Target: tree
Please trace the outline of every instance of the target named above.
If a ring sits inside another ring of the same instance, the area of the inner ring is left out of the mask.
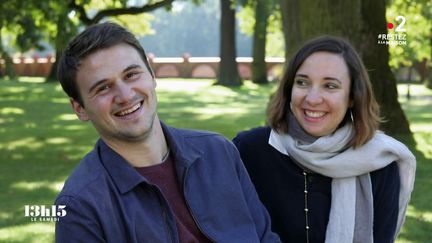
[[[347,38],[357,49],[362,57],[370,76],[376,98],[381,107],[381,114],[388,122],[383,123],[381,129],[391,134],[411,134],[408,122],[397,99],[396,81],[394,76],[389,67],[389,53],[388,46],[377,44],[377,35],[387,33],[386,24],[386,8],[384,0],[352,0],[348,1],[340,0],[336,1],[332,0],[315,1],[311,0],[297,1],[299,0],[281,0],[281,11],[284,21],[290,20],[294,23],[284,23],[284,35],[289,38],[286,49],[289,54],[305,41],[313,37],[324,34],[329,34],[341,36]],[[297,10],[296,18],[287,15]],[[297,6],[296,10],[292,9],[287,11],[291,6]],[[288,37],[295,34],[295,37]]]
[[[305,41],[301,39],[300,31],[299,2],[301,0],[280,0],[280,6],[282,21],[282,27],[284,35],[285,47],[285,57],[287,61],[289,58],[295,51],[299,44]]]
[[[421,82],[424,82],[428,87],[432,88],[432,22],[430,21],[432,18],[432,2],[424,0],[407,1],[399,0],[393,0],[387,8],[387,16],[389,22],[393,22],[396,26],[401,24],[406,31],[402,33],[407,35],[407,40],[405,45],[390,45],[390,51],[391,59],[390,64],[392,68],[397,69],[403,67],[408,67],[410,71],[414,69],[418,72]],[[402,18],[407,21],[403,23],[401,22]]]
[[[237,86],[241,85],[241,81],[239,76],[236,59],[235,32],[235,11],[230,0],[221,0],[221,18],[220,31],[221,35],[220,44],[220,60],[217,82],[216,84],[227,86]]]
[[[57,60],[59,60],[70,39],[76,34],[79,25],[78,20],[73,18],[75,16],[69,16],[70,10],[66,4],[62,2],[58,2],[52,1],[51,9],[56,10],[53,13],[52,19],[56,19],[50,31],[51,44],[53,43],[55,51],[55,61],[52,66],[49,74],[45,81],[50,82],[57,82],[57,70],[58,64]]]
[[[13,22],[14,18],[17,14],[17,5],[20,4],[16,1],[6,0],[0,4],[0,13],[2,13],[0,16],[0,56],[5,62],[5,70],[2,74],[0,68],[0,76],[5,76],[13,80],[16,76],[15,72],[13,68],[13,62],[11,57],[4,46],[5,38],[5,34],[7,31],[12,29]]]
[[[12,59],[9,54],[5,49],[2,43],[3,37],[2,32],[3,26],[4,25],[0,24],[0,56],[5,62],[5,66],[4,68],[5,70],[3,74],[0,67],[0,77],[3,76],[5,76],[9,78],[10,79],[14,79],[16,76],[15,72],[13,68],[13,63]]]
[[[58,60],[65,47],[69,40],[75,33],[77,24],[75,24],[65,17],[72,11],[76,11],[78,14],[77,16],[80,22],[86,26],[98,23],[105,18],[129,15],[136,15],[152,11],[158,8],[164,7],[169,8],[174,0],[163,0],[155,2],[153,0],[139,6],[128,6],[128,1],[123,0],[103,1],[92,1],[88,0],[82,1],[70,0],[65,7],[65,8],[60,5],[61,12],[58,16],[57,23],[57,27],[58,35],[55,39],[56,51],[56,60]],[[56,81],[57,61],[53,65],[53,66],[47,79],[47,81]],[[100,8],[92,8],[92,4],[96,4]],[[89,12],[92,12],[93,17],[89,17]],[[64,3],[61,0],[60,3]]]
[[[262,84],[268,83],[267,76],[267,70],[265,58],[266,54],[266,49],[267,30],[269,18],[272,6],[272,1],[264,0],[255,0],[255,19],[253,39],[253,50],[252,54],[253,58],[252,69],[252,82]]]
[[[5,76],[11,79],[15,78],[15,72],[13,68],[13,63],[7,49],[4,45],[5,40],[9,40],[8,43],[9,48],[13,47],[22,52],[29,50],[31,48],[42,49],[43,47],[39,44],[39,40],[43,38],[43,33],[37,30],[39,27],[43,27],[49,21],[42,21],[46,19],[47,5],[44,1],[34,1],[30,2],[7,0],[3,0],[0,6],[0,12],[2,13],[0,16],[0,55],[5,61]]]
[[[377,1],[373,0],[363,0],[361,3],[361,14],[362,22],[361,35],[356,44],[359,48],[364,62],[367,69],[370,70],[369,74],[373,85],[376,98],[381,107],[382,116],[388,121],[382,124],[382,129],[391,134],[411,134],[408,121],[397,99],[398,95],[395,77],[392,72],[389,65],[389,50],[387,45],[377,45],[377,36],[383,33],[387,33],[386,12],[386,6],[384,0]]]
[[[237,16],[240,20],[240,29],[242,32],[253,36],[253,40],[252,55],[253,59],[252,66],[252,82],[260,84],[264,84],[268,83],[265,57],[269,55],[274,56],[281,56],[281,52],[283,55],[283,48],[281,40],[280,18],[279,11],[276,11],[278,6],[275,0],[251,0],[247,1],[239,1],[243,8],[242,9]]]
[[[165,7],[169,8],[174,0],[163,0],[155,2],[156,1],[149,1],[145,4],[138,7],[136,6],[127,6],[127,1],[113,1],[113,6],[108,6],[107,8],[98,10],[92,18],[88,17],[88,10],[84,7],[90,3],[89,0],[78,3],[76,0],[71,0],[68,5],[69,9],[77,11],[79,14],[79,18],[83,24],[87,26],[100,22],[103,18],[124,15],[135,15],[143,13],[150,12],[161,7]],[[117,4],[120,4],[120,6],[116,7]]]

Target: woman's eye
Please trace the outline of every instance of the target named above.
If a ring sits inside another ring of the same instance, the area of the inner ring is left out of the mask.
[[[307,83],[306,80],[298,79],[296,81],[295,79],[295,84],[299,86],[306,86]]]
[[[338,85],[333,83],[330,83],[326,84],[326,87],[330,89],[337,89],[338,87]]]

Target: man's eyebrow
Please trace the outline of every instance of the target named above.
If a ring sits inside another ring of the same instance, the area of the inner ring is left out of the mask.
[[[123,73],[130,71],[132,69],[138,68],[142,68],[141,65],[136,64],[132,64],[128,66],[123,70]]]

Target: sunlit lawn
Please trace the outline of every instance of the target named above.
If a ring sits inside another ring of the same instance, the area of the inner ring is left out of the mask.
[[[413,132],[417,145],[411,145],[410,148],[414,151],[417,149],[416,155],[418,164],[416,176],[416,180],[414,192],[411,200],[405,225],[399,238],[401,242],[432,242],[432,151],[432,91],[424,88],[422,85],[411,85],[410,89],[411,99],[407,100],[406,96],[407,90],[407,85],[398,85],[399,96],[399,100],[410,122],[410,127]]]
[[[24,205],[51,205],[67,176],[80,160],[93,146],[97,137],[90,124],[79,122],[71,112],[67,99],[57,84],[38,83],[39,79],[22,79],[21,82],[16,82],[0,80],[0,242],[53,242],[54,223],[38,222],[31,222],[29,218],[24,218]],[[212,85],[212,80],[182,80],[164,79],[158,81],[159,117],[172,126],[216,131],[231,139],[238,131],[264,124],[264,110],[274,85],[260,86],[249,83],[239,88],[229,88]],[[432,241],[432,179],[430,175],[432,167],[432,125],[432,92],[417,85],[411,87],[412,100],[407,101],[404,97],[400,98],[411,122],[411,128],[415,133],[417,148],[423,153],[417,152],[419,163],[416,186],[409,210],[406,224],[398,242],[428,242]],[[403,92],[405,85],[400,85],[399,89]],[[413,150],[416,145],[410,145]]]

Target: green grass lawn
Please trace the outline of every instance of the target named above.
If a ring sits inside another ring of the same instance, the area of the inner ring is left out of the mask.
[[[0,80],[0,242],[52,242],[54,234],[54,223],[40,222],[32,222],[24,216],[24,205],[51,205],[66,178],[79,161],[93,146],[97,138],[90,123],[81,123],[72,112],[67,98],[58,85],[41,83],[41,79],[26,78],[16,82]],[[212,85],[212,80],[186,80],[160,79],[157,88],[159,103],[158,109],[160,118],[170,125],[181,127],[216,131],[231,139],[239,131],[264,124],[264,112],[270,92],[274,89],[274,85],[258,86],[250,83],[238,88],[229,88]],[[432,242],[432,179],[430,175],[432,168],[432,121],[432,92],[419,85],[411,85],[412,100],[407,100],[402,95],[400,99],[411,123],[411,128],[415,135],[416,144],[407,144],[415,151],[418,161],[417,179],[405,226],[397,242]],[[407,85],[399,85],[399,91],[404,94]]]

